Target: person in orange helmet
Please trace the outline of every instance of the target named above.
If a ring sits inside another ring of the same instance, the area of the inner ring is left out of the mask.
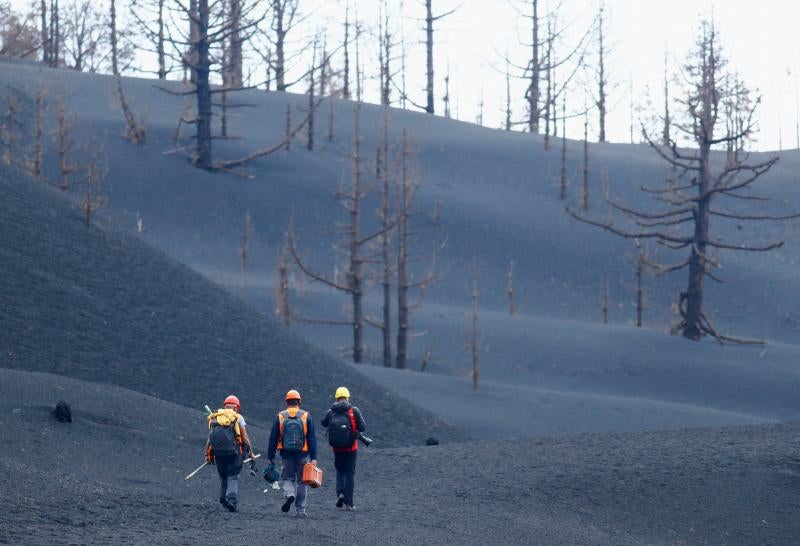
[[[243,416],[239,414],[241,407],[239,400],[236,396],[230,395],[224,400],[222,408],[210,414],[208,418],[209,437],[206,446],[206,461],[216,465],[220,480],[219,501],[225,508],[232,512],[236,512],[238,503],[238,478],[243,466],[243,460],[246,455],[254,455],[246,427],[246,422]],[[251,461],[251,473],[254,473],[254,463]]]
[[[269,440],[267,456],[270,464],[274,464],[275,455],[279,450],[282,460],[282,470],[281,477],[283,481],[284,502],[281,508],[282,512],[288,513],[294,503],[297,517],[306,517],[307,497],[308,486],[302,482],[303,466],[309,461],[316,466],[317,458],[317,451],[315,430],[311,414],[300,407],[302,402],[299,392],[293,389],[287,392],[285,397],[286,409],[278,413],[272,428]]]

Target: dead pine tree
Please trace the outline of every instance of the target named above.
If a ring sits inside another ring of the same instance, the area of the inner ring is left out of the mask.
[[[2,155],[3,162],[10,165],[14,162],[18,151],[17,149],[20,139],[20,118],[21,109],[19,101],[15,93],[8,87],[6,97],[6,114],[4,117],[2,131],[2,139],[4,147]]]
[[[512,258],[509,262],[509,266],[507,274],[507,290],[509,310],[509,315],[516,315],[517,311],[515,303],[514,294],[514,284],[515,262]]]
[[[240,260],[240,288],[244,288],[244,281],[245,271],[249,254],[250,243],[253,232],[252,218],[249,210],[246,210],[244,217],[244,221],[242,235],[242,241],[238,252]]]
[[[337,196],[348,218],[348,222],[344,225],[342,233],[344,238],[340,246],[346,249],[347,259],[347,269],[345,283],[336,278],[332,279],[316,271],[301,257],[293,231],[290,231],[289,246],[295,263],[302,272],[311,279],[349,296],[351,303],[351,311],[349,320],[321,320],[306,318],[298,318],[298,320],[323,324],[348,325],[352,328],[352,358],[355,363],[363,363],[365,354],[364,337],[365,314],[363,301],[367,278],[366,262],[367,258],[367,245],[380,236],[384,229],[380,229],[367,235],[362,233],[362,205],[367,192],[365,184],[361,151],[360,111],[361,105],[357,103],[355,109],[355,130],[353,148],[353,174],[350,185],[342,187]]]
[[[560,199],[563,203],[567,197],[568,184],[567,169],[567,143],[566,134],[562,132],[560,174]],[[562,103],[562,115],[565,120],[566,118],[566,95],[565,93]]]
[[[287,232],[287,238],[279,249],[277,266],[278,280],[275,289],[275,315],[285,327],[289,328],[291,324],[292,314],[290,304],[290,267],[289,254],[288,231]]]
[[[44,129],[43,131],[44,101],[44,92],[40,89],[34,97],[34,102],[35,110],[32,157],[27,162],[28,172],[33,176],[38,178],[42,175],[44,148],[43,143]]]
[[[754,114],[758,101],[752,101],[750,109],[736,114],[742,120],[741,131],[735,134],[717,134],[718,127],[724,124],[719,107],[734,91],[725,75],[726,61],[720,53],[717,31],[712,23],[703,20],[695,46],[683,71],[688,87],[680,103],[685,110],[685,119],[674,123],[677,132],[692,140],[695,147],[691,149],[679,149],[674,138],[666,148],[653,141],[643,128],[643,134],[651,149],[677,172],[660,187],[641,187],[643,191],[654,196],[664,209],[655,211],[635,209],[610,199],[608,204],[631,219],[629,225],[620,225],[610,221],[600,221],[566,208],[573,217],[625,238],[644,240],[651,239],[668,248],[689,253],[676,263],[654,265],[660,274],[688,269],[687,287],[679,294],[678,305],[680,320],[671,331],[691,340],[699,340],[709,334],[719,342],[758,343],[763,341],[733,337],[719,333],[710,321],[704,309],[705,278],[721,282],[714,270],[720,266],[713,252],[722,251],[766,252],[784,245],[782,241],[776,240],[764,243],[724,240],[711,229],[719,223],[734,219],[740,226],[748,222],[777,221],[800,217],[796,214],[779,215],[742,209],[762,202],[765,198],[753,193],[753,186],[779,159],[774,157],[756,162],[748,162],[745,153],[719,166],[712,162],[712,149],[726,148],[729,142],[748,138],[754,130]],[[725,209],[725,202],[739,204],[738,209]]]
[[[85,178],[83,182],[85,193],[81,207],[84,213],[85,222],[87,227],[91,225],[95,213],[107,204],[107,198],[101,194],[103,182],[107,173],[107,168],[106,163],[100,159],[104,153],[104,146],[93,146],[87,150],[88,155],[88,159],[85,166]]]
[[[446,239],[435,243],[429,261],[429,269],[419,278],[415,280],[410,264],[423,260],[421,256],[412,254],[412,242],[416,238],[432,239],[431,235],[441,232],[440,216],[440,205],[437,200],[433,226],[429,228],[416,228],[411,224],[415,214],[415,197],[420,185],[412,171],[411,163],[413,154],[410,141],[406,129],[403,136],[398,193],[397,220],[397,318],[396,367],[401,370],[407,367],[409,340],[411,336],[410,316],[413,311],[422,305],[427,288],[437,280],[436,267],[437,254],[445,247]],[[410,300],[412,290],[418,290],[419,293],[415,303]]]
[[[635,305],[636,312],[635,325],[640,328],[643,326],[644,298],[644,277],[649,263],[646,248],[639,240],[634,240],[637,251],[635,259],[636,300]]]
[[[117,94],[126,124],[123,134],[124,138],[135,144],[144,144],[146,139],[146,134],[143,120],[139,119],[137,120],[128,102],[123,89],[121,77],[117,75],[116,80]]]
[[[380,249],[374,261],[378,262],[381,271],[377,276],[377,283],[381,286],[382,298],[381,320],[377,320],[368,316],[365,321],[380,330],[382,341],[382,355],[384,367],[392,367],[392,344],[391,339],[392,325],[391,312],[392,308],[391,303],[392,288],[395,269],[392,253],[391,239],[397,220],[392,210],[392,201],[389,132],[389,106],[384,104],[381,136],[376,152],[376,191],[379,203],[378,210],[378,216],[382,232],[379,237],[378,244]]]
[[[424,0],[426,12],[425,25],[426,38],[425,42],[426,46],[426,99],[425,112],[431,114],[435,114],[434,93],[434,64],[433,59],[434,37],[434,23],[455,12],[459,8],[455,8],[434,16],[433,9],[433,0]]]
[[[582,170],[583,182],[581,198],[581,206],[582,210],[587,211],[589,210],[589,156],[588,133],[588,110],[584,115],[583,153],[583,159]]]
[[[476,258],[472,257],[470,269],[471,276],[470,291],[472,310],[471,325],[469,346],[472,368],[471,375],[474,390],[478,390],[480,373],[479,364],[480,341],[479,322],[479,302],[480,294],[478,280],[479,282],[479,275]]]
[[[165,0],[132,0],[129,6],[129,13],[132,17],[140,34],[148,40],[148,46],[145,50],[156,55],[158,68],[155,72],[159,80],[165,80],[168,73],[166,62],[167,54],[165,47],[166,42],[165,9]]]
[[[78,165],[71,160],[74,142],[72,138],[72,134],[74,127],[75,116],[66,111],[60,91],[56,94],[56,108],[57,120],[56,135],[56,150],[59,160],[59,178],[57,187],[63,191],[69,190],[70,186],[70,176],[78,169]]]
[[[216,137],[212,134],[213,102],[212,95],[245,89],[239,85],[233,87],[224,85],[220,87],[212,87],[210,77],[213,65],[219,62],[219,58],[214,54],[215,50],[222,48],[232,33],[237,33],[238,39],[245,40],[252,36],[258,23],[266,16],[256,12],[257,2],[240,8],[238,19],[230,19],[226,9],[226,0],[192,0],[188,6],[182,3],[170,4],[169,9],[189,22],[189,32],[182,34],[175,28],[169,41],[192,74],[189,84],[191,89],[187,91],[176,91],[163,87],[158,88],[168,93],[181,96],[193,96],[196,104],[194,118],[182,119],[182,123],[194,124],[195,128],[192,162],[197,166],[204,169],[227,169],[231,167],[213,162],[212,143]]]

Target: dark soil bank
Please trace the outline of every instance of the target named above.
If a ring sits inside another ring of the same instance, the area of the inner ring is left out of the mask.
[[[800,459],[797,451],[800,423],[649,433],[586,435],[557,440],[511,440],[411,448],[369,449],[360,452],[356,497],[357,513],[344,513],[335,509],[331,457],[324,449],[320,463],[328,473],[324,487],[311,495],[307,521],[280,513],[278,492],[263,493],[264,480],[242,475],[241,512],[230,515],[216,501],[216,479],[212,468],[186,483],[182,477],[200,461],[204,421],[202,413],[123,389],[49,375],[0,370],[0,411],[5,449],[0,456],[0,485],[6,503],[0,514],[0,542],[11,544],[91,543],[208,544],[319,543],[350,544],[502,544],[791,544],[800,536]],[[49,415],[49,400],[71,398],[75,420],[72,424],[60,424]],[[252,427],[257,444],[265,440],[266,430]]]

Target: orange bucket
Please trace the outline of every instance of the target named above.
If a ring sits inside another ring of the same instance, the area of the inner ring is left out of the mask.
[[[310,488],[317,488],[321,487],[323,480],[323,471],[316,466],[308,463],[303,466],[302,479],[303,483],[307,484]]]

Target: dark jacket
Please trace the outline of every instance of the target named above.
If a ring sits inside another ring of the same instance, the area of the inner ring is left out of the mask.
[[[346,401],[337,402],[330,408],[321,422],[321,426],[327,428],[330,424],[333,413],[348,413],[352,408],[351,423],[351,427],[353,431],[364,432],[366,429],[365,421],[359,409]],[[356,438],[350,448],[333,448],[334,452],[350,452],[358,450],[358,441]]]
[[[273,460],[278,450],[278,445],[281,439],[280,418],[277,414],[273,424],[268,444],[267,459]],[[308,449],[308,454],[311,460],[317,460],[317,450],[315,429],[311,414],[308,411],[306,440]],[[290,451],[281,449],[281,455]]]

